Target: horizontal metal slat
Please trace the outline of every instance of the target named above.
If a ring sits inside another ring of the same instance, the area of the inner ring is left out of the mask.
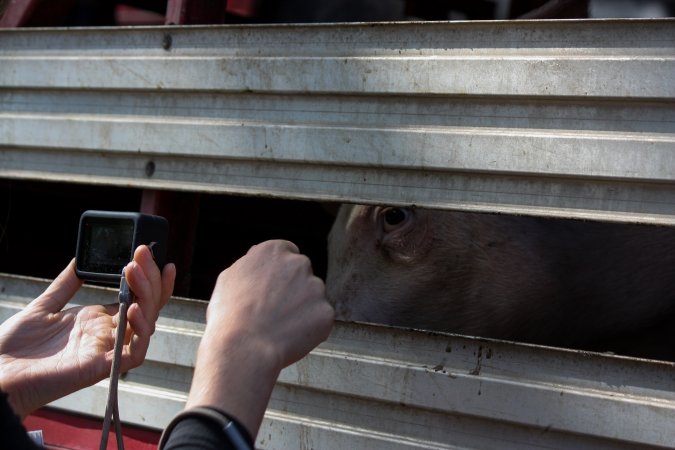
[[[145,89],[231,91],[237,92],[304,93],[459,95],[602,97],[633,99],[670,98],[675,97],[675,82],[671,75],[675,70],[674,57],[638,58],[544,58],[537,56],[529,58],[409,58],[280,58],[183,58],[179,57],[153,58],[51,58],[46,55],[33,58],[0,56],[0,78],[6,88],[113,89]]]
[[[104,117],[96,120],[75,116],[64,117],[0,115],[0,133],[5,134],[7,147],[62,148],[72,150],[105,152],[112,156],[125,152],[134,154],[142,144],[145,156],[188,157],[199,159],[246,160],[252,162],[292,162],[310,165],[347,165],[365,168],[395,169],[402,168],[425,171],[494,172],[533,175],[608,178],[624,178],[649,181],[671,181],[675,164],[675,135],[658,134],[584,132],[462,127],[395,129],[242,123],[227,121],[141,121],[137,118]],[[640,164],[647,157],[652,164]],[[585,146],[589,151],[577,152]]]
[[[673,44],[672,19],[612,19],[602,20],[488,21],[454,22],[430,22],[252,25],[157,27],[114,27],[103,30],[99,28],[42,29],[37,32],[44,38],[35,42],[36,29],[8,29],[3,35],[3,53],[12,56],[37,56],[47,51],[55,56],[89,55],[93,57],[121,55],[132,57],[165,57],[167,53],[178,56],[232,56],[237,57],[300,56],[318,57],[333,56],[364,56],[489,55],[495,54],[576,56],[587,55],[636,56],[635,49],[640,49],[639,56],[673,55],[670,49]]]
[[[641,97],[672,97],[675,88],[672,78],[673,51],[672,22],[667,20],[631,21],[495,22],[463,24],[405,24],[251,27],[208,27],[133,29],[43,31],[38,34],[14,29],[3,34],[0,70],[0,78],[11,87],[99,89],[162,89],[260,91],[264,92],[281,91],[309,93],[330,92],[371,94],[376,93],[491,95],[517,95]],[[170,37],[170,50],[165,52],[167,37]]]

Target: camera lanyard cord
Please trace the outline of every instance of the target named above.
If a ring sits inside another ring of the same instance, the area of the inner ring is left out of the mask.
[[[118,407],[118,383],[119,379],[121,358],[127,324],[127,311],[134,299],[134,295],[127,284],[124,269],[122,272],[119,291],[119,318],[114,347],[114,355],[111,369],[107,403],[102,431],[102,435],[99,450],[106,450],[107,444],[110,429],[111,421],[114,422],[117,445],[118,450],[124,450],[124,446]]]

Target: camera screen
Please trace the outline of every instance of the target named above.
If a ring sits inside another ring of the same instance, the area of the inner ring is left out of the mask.
[[[134,227],[134,221],[125,219],[109,219],[89,218],[84,225],[85,240],[84,245],[84,256],[82,262],[86,265],[82,269],[89,272],[113,274],[120,274],[123,268],[132,258],[132,251]]]

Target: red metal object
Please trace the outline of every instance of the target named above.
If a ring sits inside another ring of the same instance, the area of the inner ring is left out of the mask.
[[[227,0],[168,0],[165,22],[167,24],[216,24],[225,22],[225,16]]]
[[[261,0],[228,0],[226,7],[226,12],[233,15],[250,18],[256,16],[260,9],[261,4]]]
[[[7,28],[29,26],[52,26],[61,25],[74,5],[75,0],[62,0],[58,1],[40,0],[9,0],[5,10],[0,17],[0,28]]]
[[[116,15],[120,25],[173,24],[215,24],[224,23],[227,15],[250,18],[256,16],[260,10],[261,0],[170,0],[166,1],[165,16],[160,11],[161,1],[154,1],[128,0],[115,5]],[[61,26],[75,5],[75,0],[8,0],[5,12],[0,12],[0,26],[5,28],[31,26]],[[105,4],[116,2],[109,1]]]
[[[100,447],[102,420],[70,414],[47,408],[42,408],[27,417],[24,421],[24,425],[28,431],[42,430],[46,448],[62,450],[89,450]],[[123,432],[125,449],[130,450],[155,450],[161,436],[160,432],[123,424],[122,428]],[[112,450],[118,449],[113,431],[109,437],[107,449]]]
[[[41,0],[11,0],[7,6],[5,11],[0,18],[0,28],[9,28],[24,26],[41,2]]]
[[[163,14],[138,8],[132,6],[119,4],[121,5],[116,5],[115,12],[115,20],[118,26],[124,26],[153,25],[164,25],[165,19]]]
[[[187,268],[191,267],[193,252],[193,244],[195,240],[200,204],[200,195],[194,193],[150,190],[143,190],[140,212],[163,216],[169,221],[169,238],[168,261],[175,263],[177,268],[177,272],[174,291],[174,295],[189,296],[190,272]]]

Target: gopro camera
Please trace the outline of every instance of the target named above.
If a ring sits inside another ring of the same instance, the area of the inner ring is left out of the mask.
[[[161,270],[165,263],[168,244],[168,221],[163,217],[133,212],[94,211],[90,210],[81,214],[76,253],[76,273],[78,277],[85,280],[116,284],[120,282],[122,270],[133,258],[133,253],[138,246],[145,244],[151,248],[156,263]]]

